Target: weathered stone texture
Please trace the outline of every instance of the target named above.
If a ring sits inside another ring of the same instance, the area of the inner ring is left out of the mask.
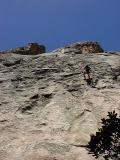
[[[40,45],[37,43],[28,43],[28,45],[24,47],[19,47],[15,49],[8,50],[7,53],[13,53],[25,55],[34,55],[41,54],[45,53],[45,46],[41,45]]]
[[[69,53],[73,52],[77,54],[84,54],[99,53],[103,53],[104,51],[98,43],[99,42],[90,41],[86,41],[84,42],[80,42],[66,46],[63,48],[56,50],[55,49],[55,53],[56,51],[60,52],[59,51],[63,53]]]
[[[95,133],[100,125],[101,118],[106,117],[108,111],[116,110],[116,112],[120,113],[120,53],[115,53],[81,54],[77,54],[70,48],[68,48],[68,54],[57,51],[51,54],[35,55],[24,55],[9,53],[0,55],[0,160],[96,160],[93,156],[88,154],[88,150],[83,146],[87,144],[90,139],[90,135]],[[94,86],[88,86],[83,75],[83,70],[86,65],[90,65],[93,78],[93,82]],[[104,160],[99,158],[98,160]]]

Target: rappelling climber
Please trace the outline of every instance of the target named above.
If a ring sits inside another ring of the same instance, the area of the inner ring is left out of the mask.
[[[84,77],[84,79],[87,83],[87,85],[92,85],[92,80],[91,69],[87,64],[84,68],[84,73],[83,71]]]

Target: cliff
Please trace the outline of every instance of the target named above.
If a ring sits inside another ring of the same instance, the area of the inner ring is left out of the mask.
[[[106,117],[108,111],[114,110],[118,113],[120,113],[120,52],[108,53],[104,53],[102,48],[100,46],[96,49],[94,46],[82,49],[78,42],[76,44],[65,47],[54,51],[49,54],[25,55],[12,53],[0,54],[0,160],[95,160],[95,158],[89,155],[84,145],[86,145],[90,139],[90,135],[96,132],[100,124],[101,118]],[[91,69],[90,71],[92,76],[92,85],[88,85],[84,77],[84,68],[87,64]],[[84,49],[86,52],[82,53]]]

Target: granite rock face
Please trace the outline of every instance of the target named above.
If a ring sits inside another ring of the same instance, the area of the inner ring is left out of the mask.
[[[68,48],[68,52],[63,53],[60,49],[55,51],[50,54],[28,55],[23,55],[11,53],[0,54],[0,160],[95,160],[95,158],[89,155],[84,145],[86,145],[90,139],[90,134],[94,134],[100,126],[100,122],[101,118],[106,117],[108,111],[116,110],[116,112],[120,113],[120,53],[77,54],[72,48]],[[83,72],[84,68],[87,64],[90,66],[93,79],[93,85],[89,86],[84,79]]]

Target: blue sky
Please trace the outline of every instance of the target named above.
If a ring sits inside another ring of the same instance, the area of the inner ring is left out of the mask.
[[[98,41],[105,50],[109,50],[120,51],[120,0],[0,0],[0,50],[22,46],[26,45],[29,42],[37,42],[45,45],[48,51],[79,41],[90,40]]]

